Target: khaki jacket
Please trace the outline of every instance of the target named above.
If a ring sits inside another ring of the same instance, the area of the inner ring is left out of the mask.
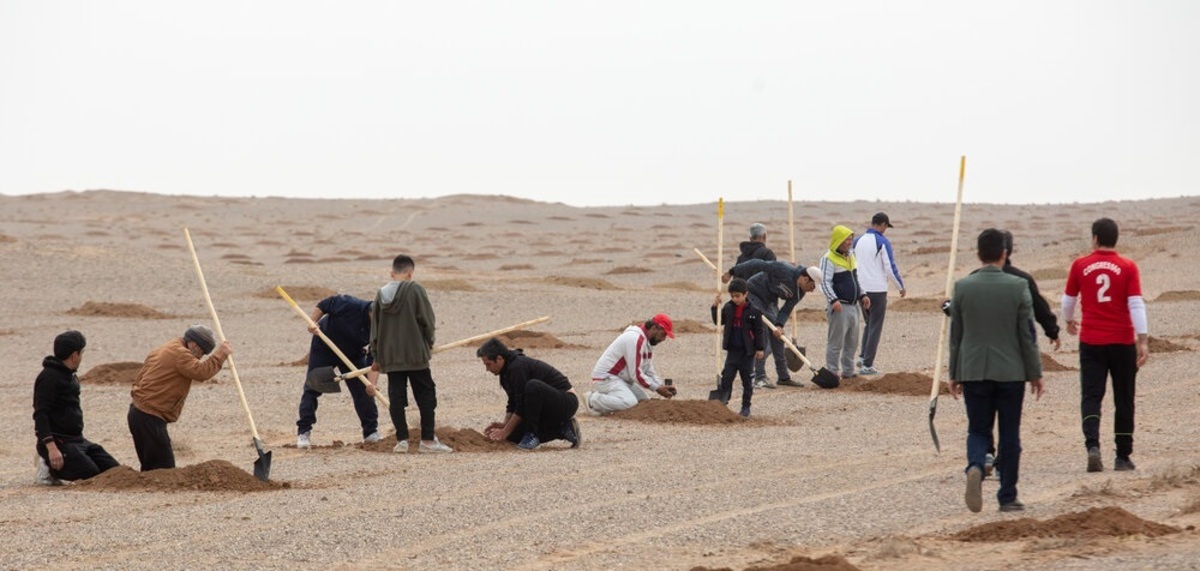
[[[140,411],[160,418],[168,423],[178,421],[192,382],[209,380],[220,370],[225,359],[219,359],[212,356],[202,360],[198,359],[187,350],[183,338],[176,338],[153,350],[146,358],[134,381],[131,393],[133,404]]]

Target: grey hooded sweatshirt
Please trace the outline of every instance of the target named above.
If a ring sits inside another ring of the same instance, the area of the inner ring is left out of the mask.
[[[412,281],[393,281],[385,285],[377,292],[372,309],[370,344],[370,353],[383,373],[428,369],[432,349],[435,339],[435,315],[425,290],[420,284]]]

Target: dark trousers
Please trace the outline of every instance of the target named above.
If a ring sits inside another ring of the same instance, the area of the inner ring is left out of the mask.
[[[859,356],[862,360],[862,367],[873,367],[874,362],[881,337],[886,314],[888,294],[884,292],[871,292],[867,293],[870,303],[870,309],[863,309],[864,326]]]
[[[545,442],[562,438],[562,429],[575,415],[580,404],[575,393],[559,390],[538,379],[533,379],[526,382],[524,398],[524,409],[518,412],[523,420],[508,438],[511,442],[519,442],[527,432],[534,432],[540,441]]]
[[[367,394],[365,386],[361,380],[356,378],[349,378],[344,381],[345,386],[350,392],[354,407],[361,424],[364,437],[376,432],[378,428],[378,410],[373,398]],[[297,435],[309,432],[317,421],[316,414],[321,393],[311,389],[306,386],[303,391],[299,406],[299,419],[297,423]],[[337,368],[343,373],[348,372],[343,365]]]
[[[158,469],[175,468],[176,465],[166,421],[158,417],[142,412],[131,404],[127,417],[128,424],[140,465],[141,472]]]
[[[1114,409],[1114,429],[1117,457],[1127,458],[1132,452],[1133,442],[1137,364],[1136,346],[1131,344],[1095,345],[1080,343],[1080,364],[1082,429],[1086,447],[1100,446],[1099,431],[1101,419],[1101,405],[1106,391],[1107,377],[1111,374]]]
[[[725,362],[720,377],[719,391],[723,402],[728,402],[732,393],[733,380],[736,375],[740,375],[742,386],[742,407],[750,407],[754,388],[753,383],[755,362],[754,353],[746,354],[743,349],[727,350]]]
[[[408,405],[408,385],[411,381],[413,395],[420,413],[421,440],[431,441],[435,439],[435,409],[437,404],[435,383],[432,378],[430,369],[426,368],[421,370],[388,372],[388,396],[391,404],[389,412],[399,440],[408,440],[409,431],[404,408]]]
[[[768,342],[764,348],[763,360],[754,361],[754,378],[766,379],[766,358],[774,354],[774,361],[778,380],[790,379],[790,373],[786,364],[785,346],[782,339],[776,337],[763,327]],[[766,303],[756,296],[749,294],[748,299],[752,306],[760,311],[764,320],[769,319],[774,323],[778,313],[778,309],[775,305]]]
[[[50,469],[51,475],[57,479],[71,481],[88,479],[120,464],[101,446],[79,436],[55,438],[55,443],[63,457],[63,466],[61,470]],[[38,455],[49,465],[48,451],[45,444],[39,441],[36,446]]]
[[[1000,487],[997,493],[997,500],[1002,505],[1016,500],[1018,496],[1017,488],[1021,452],[1020,425],[1026,382],[999,382],[986,380],[962,382],[962,386],[968,419],[967,453],[968,467],[976,466],[982,471],[987,451],[992,441],[993,426],[998,420],[999,434],[998,443],[999,453],[997,457],[1000,473]]]

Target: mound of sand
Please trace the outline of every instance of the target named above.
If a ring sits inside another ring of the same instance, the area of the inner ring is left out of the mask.
[[[454,449],[455,453],[464,452],[468,453],[499,452],[515,450],[515,445],[505,441],[498,442],[491,440],[478,431],[471,429],[458,429],[451,427],[442,427],[434,430],[438,440]],[[361,443],[353,446],[365,451],[392,453],[397,441],[396,436],[393,434],[376,443]],[[409,453],[417,453],[420,431],[419,427],[410,427]]]
[[[875,377],[859,377],[841,380],[840,388],[852,391],[896,395],[919,396],[929,396],[932,384],[932,377],[922,373],[889,373]],[[947,388],[944,384],[939,390],[939,394],[945,395],[949,394]]]
[[[972,527],[952,535],[952,539],[967,542],[1003,542],[1046,537],[1072,538],[1122,537],[1136,535],[1154,537],[1181,532],[1179,528],[1145,520],[1119,507],[1110,506],[1062,515],[1042,522],[1032,518],[1024,518],[995,522]]]
[[[706,333],[711,334],[716,331],[715,325],[709,324],[695,320],[687,319],[673,320],[673,332],[677,334],[684,333]],[[639,321],[631,324],[639,324],[644,322]]]
[[[1183,351],[1190,351],[1191,349],[1183,345],[1181,345],[1165,339],[1150,336],[1148,340],[1149,349],[1151,353],[1163,353]]]
[[[79,377],[80,382],[84,384],[114,384],[131,385],[142,365],[140,362],[115,362],[95,366]]]
[[[605,280],[596,278],[571,277],[563,276],[550,276],[543,280],[547,283],[565,286],[595,289],[600,290],[619,290],[621,288]]]
[[[336,291],[326,287],[318,286],[306,286],[282,285],[282,289],[295,300],[300,301],[319,301],[331,296],[336,295]],[[255,297],[280,299],[279,295],[274,287],[268,287],[255,293]]]
[[[176,316],[163,313],[142,304],[99,302],[87,301],[82,306],[66,311],[67,314],[79,316],[121,317],[128,318],[151,319],[170,319]]]
[[[252,492],[291,488],[290,483],[274,481],[262,482],[249,473],[224,460],[212,460],[198,464],[179,468],[139,472],[128,466],[119,466],[92,478],[78,483],[73,489],[103,492],[137,491],[150,492],[230,491],[239,492]]]
[[[744,571],[859,571],[859,568],[840,556],[830,555],[814,559],[804,556],[795,556],[787,563],[760,565],[745,568]],[[701,566],[694,567],[689,571],[734,571],[731,567],[712,568]]]
[[[648,273],[652,271],[651,269],[635,266],[618,266],[604,273],[607,275],[632,274],[643,273]]]
[[[1070,371],[1079,370],[1076,368],[1061,364],[1053,359],[1049,354],[1042,352],[1041,357],[1043,372],[1053,372]]]
[[[700,286],[692,282],[680,281],[676,281],[672,282],[668,282],[654,285],[651,287],[658,289],[674,289],[692,291],[705,291],[708,289]]]
[[[13,243],[17,242],[17,238],[0,233],[0,243]]]
[[[548,333],[533,331],[521,330],[517,330],[497,336],[505,345],[511,348],[531,349],[579,348],[580,346],[567,343]]]
[[[717,400],[669,400],[656,398],[644,401],[630,409],[613,413],[612,417],[627,420],[667,423],[703,425],[715,425],[748,422],[747,418],[741,417]]]
[[[893,301],[889,301],[887,308],[888,311],[908,312],[937,313],[941,313],[942,298],[927,298],[903,298]]]
[[[499,267],[499,271],[529,270],[534,269],[534,266],[530,264],[506,264]]]
[[[948,246],[928,246],[918,247],[913,253],[916,255],[932,254],[949,253],[952,247]]]
[[[480,291],[470,281],[463,279],[454,278],[450,279],[421,280],[419,283],[428,290],[443,291],[460,291],[467,292]]]
[[[307,366],[308,362],[309,355],[305,353],[305,355],[298,359],[294,361],[290,362],[280,362],[275,366],[286,367],[294,367]]]
[[[1200,300],[1200,291],[1192,290],[1184,290],[1182,291],[1168,291],[1161,294],[1154,301],[1193,301]]]

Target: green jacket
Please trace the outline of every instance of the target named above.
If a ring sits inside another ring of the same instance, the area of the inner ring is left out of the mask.
[[[435,316],[424,287],[413,281],[393,281],[385,285],[377,292],[371,311],[370,353],[382,373],[428,369],[432,349],[435,339]]]
[[[1018,277],[1007,274],[997,267],[988,265],[971,275],[958,281],[955,285],[951,306],[951,328],[949,352],[949,379],[961,382],[986,380],[1024,382],[1042,378],[1040,353],[1031,335],[1032,301],[1027,282]]]

